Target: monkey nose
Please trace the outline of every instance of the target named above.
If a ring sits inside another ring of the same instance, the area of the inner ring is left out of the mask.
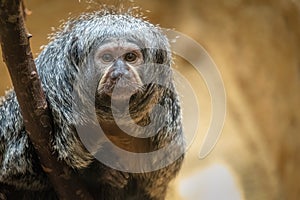
[[[124,77],[128,78],[130,76],[129,69],[126,65],[125,63],[121,62],[119,62],[117,61],[112,68],[112,70],[110,74],[110,79],[115,81],[115,80],[119,79],[124,76]]]
[[[113,71],[110,75],[110,79],[112,80],[116,80],[122,77],[123,76],[123,72],[119,71],[120,70],[117,70]]]

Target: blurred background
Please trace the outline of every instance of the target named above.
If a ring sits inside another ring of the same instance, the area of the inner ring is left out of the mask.
[[[192,127],[189,122],[195,119],[198,114],[198,126],[196,134],[189,146],[183,167],[176,179],[172,182],[168,195],[168,199],[186,200],[208,200],[229,199],[266,200],[281,199],[296,200],[300,198],[300,68],[300,1],[296,0],[168,0],[135,0],[133,4],[126,2],[125,6],[139,6],[149,21],[162,27],[174,29],[183,33],[193,38],[206,49],[215,62],[222,76],[227,95],[227,114],[222,134],[214,150],[204,159],[199,159],[200,148],[209,125],[211,113],[211,106],[209,94],[203,81],[190,64],[179,58],[175,60],[175,67],[190,83],[194,92],[194,96],[185,93],[184,89],[180,91],[183,100],[185,127],[186,132],[191,132]],[[75,16],[89,8],[96,9],[100,6],[95,2],[88,4],[81,0],[26,0],[26,5],[32,12],[26,22],[28,29],[33,36],[31,40],[32,51],[36,57],[40,51],[40,46],[48,43],[47,35],[57,27],[70,16]],[[0,64],[0,96],[12,86],[5,66],[1,59]],[[120,5],[119,1],[106,1],[106,3]],[[199,112],[191,113],[190,110],[198,110],[192,106],[197,106]],[[198,104],[192,103],[196,98]],[[96,2],[103,4],[102,0]]]

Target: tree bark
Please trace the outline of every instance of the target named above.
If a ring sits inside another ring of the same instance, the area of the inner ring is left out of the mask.
[[[21,110],[27,132],[32,142],[39,157],[42,168],[48,176],[59,198],[68,200],[79,199],[92,199],[86,189],[81,185],[72,169],[64,163],[59,161],[52,151],[50,140],[50,136],[53,130],[52,125],[52,120],[51,116],[36,68],[30,47],[29,40],[31,36],[26,31],[25,27],[21,0],[0,0],[0,40],[3,53],[3,58],[8,68]]]

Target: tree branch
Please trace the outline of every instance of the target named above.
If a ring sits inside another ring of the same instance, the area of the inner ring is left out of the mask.
[[[24,23],[22,4],[21,0],[0,0],[0,40],[3,53],[3,58],[8,68],[14,87],[21,110],[27,132],[35,148],[40,160],[41,166],[48,176],[52,184],[60,199],[92,199],[86,190],[82,186],[77,179],[73,170],[68,167],[65,163],[58,161],[56,156],[54,156],[50,145],[50,137],[52,130],[52,121],[51,116],[41,85],[31,51],[29,43],[29,39],[30,35],[27,34]]]

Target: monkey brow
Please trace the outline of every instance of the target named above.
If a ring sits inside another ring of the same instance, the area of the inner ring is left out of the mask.
[[[144,49],[146,48],[144,44],[140,41],[138,39],[132,38],[127,38],[123,40],[123,37],[119,38],[114,37],[110,37],[108,38],[107,38],[102,41],[98,44],[98,48],[103,46],[107,44],[116,42],[116,45],[119,41],[120,43],[120,45],[125,44],[126,44],[127,47],[129,43],[130,44],[131,44],[135,46],[135,47],[139,47],[136,49]]]

